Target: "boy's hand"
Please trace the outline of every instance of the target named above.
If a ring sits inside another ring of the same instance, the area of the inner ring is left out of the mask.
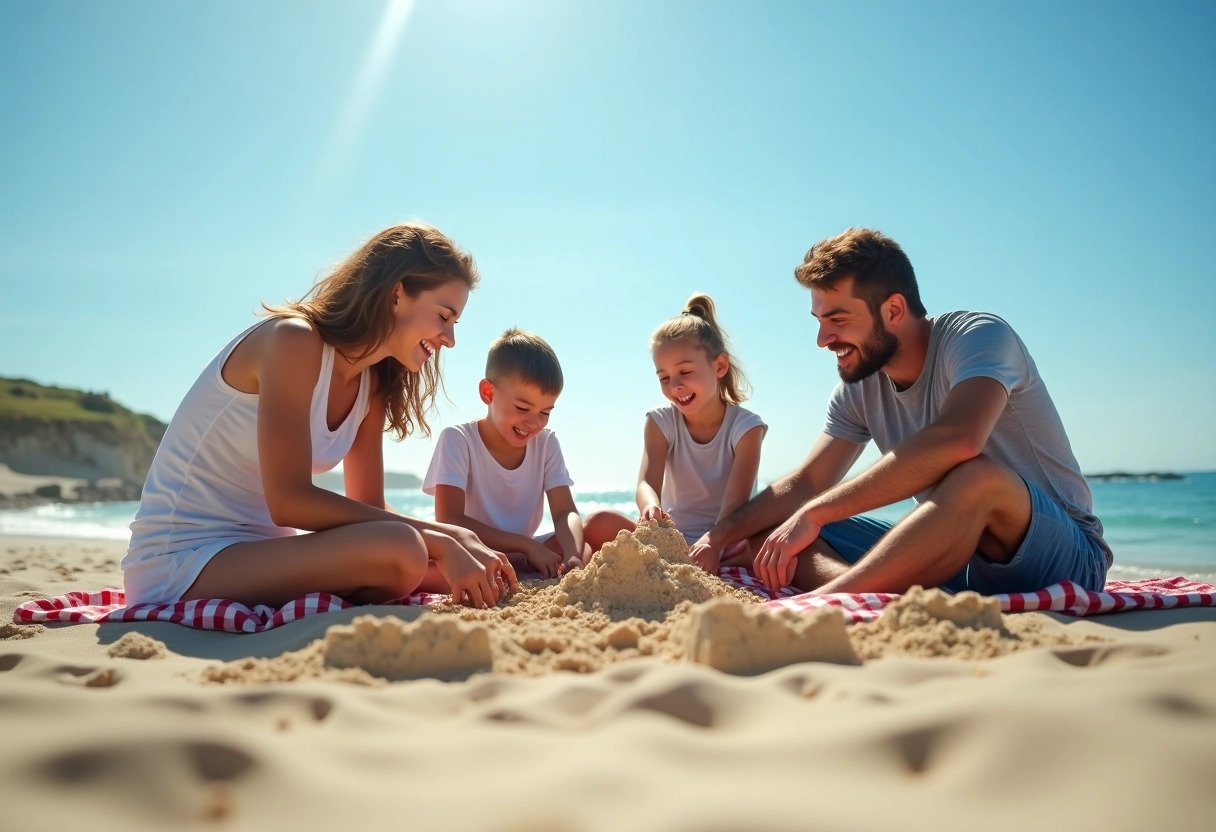
[[[645,507],[640,514],[639,522],[651,520],[665,520],[669,519],[669,514],[660,506],[656,504],[652,504]]]
[[[523,553],[531,565],[540,572],[541,576],[546,579],[559,577],[561,569],[562,559],[560,555],[552,551],[542,544],[536,543],[527,551]]]

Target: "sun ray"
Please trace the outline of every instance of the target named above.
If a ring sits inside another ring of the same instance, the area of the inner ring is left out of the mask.
[[[321,168],[322,186],[339,182],[344,176],[351,162],[372,110],[383,86],[390,63],[403,37],[417,0],[389,0],[336,123],[325,160]]]

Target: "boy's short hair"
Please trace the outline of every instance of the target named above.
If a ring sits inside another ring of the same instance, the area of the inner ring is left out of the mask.
[[[547,342],[536,334],[511,327],[491,344],[487,357],[485,375],[491,382],[506,378],[512,378],[535,386],[547,395],[559,395],[564,387],[563,374],[555,352]]]

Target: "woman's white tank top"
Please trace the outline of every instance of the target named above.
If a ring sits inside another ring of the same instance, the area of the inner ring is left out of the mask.
[[[238,391],[222,379],[222,368],[235,347],[264,320],[241,333],[213,358],[190,389],[172,419],[156,453],[143,490],[139,508],[131,526],[132,538],[122,566],[196,547],[215,539],[255,540],[293,535],[298,531],[273,524],[263,490],[257,442],[258,395]],[[350,413],[335,430],[329,430],[326,415],[335,351],[328,343],[323,349],[319,375],[311,398],[310,417],[313,474],[334,468],[348,453],[368,409],[369,376],[366,370],[361,375],[358,393]]]

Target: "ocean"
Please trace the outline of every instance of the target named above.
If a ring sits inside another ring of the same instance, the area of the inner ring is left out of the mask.
[[[1116,560],[1110,577],[1125,579],[1179,574],[1216,585],[1216,472],[1187,473],[1182,480],[1155,480],[1091,481],[1096,513],[1102,520]],[[135,501],[85,504],[54,504],[19,510],[0,510],[0,535],[125,540],[137,506]],[[574,495],[582,513],[607,508],[637,517],[632,490],[574,490]],[[403,513],[427,519],[433,518],[433,500],[415,489],[394,489],[385,493],[390,504]],[[872,512],[875,517],[895,521],[911,508],[910,501]]]

